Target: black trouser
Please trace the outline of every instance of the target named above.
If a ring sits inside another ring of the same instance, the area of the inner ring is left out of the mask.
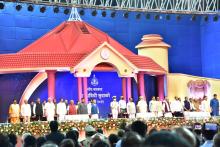
[[[42,120],[43,116],[44,115],[36,115],[36,121],[42,121],[43,119]]]
[[[174,112],[173,115],[175,117],[184,117],[184,116],[182,112]]]

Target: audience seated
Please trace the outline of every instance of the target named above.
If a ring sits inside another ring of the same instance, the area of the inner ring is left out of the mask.
[[[47,140],[46,141],[46,137],[42,136],[38,138],[37,138],[36,142],[37,140],[37,147],[41,147]]]
[[[181,127],[179,128],[174,129],[174,131],[179,137],[184,139],[189,143],[193,146],[191,147],[196,147],[196,138],[194,134],[189,130],[187,128]]]
[[[219,133],[215,135],[213,141],[213,147],[220,147],[220,133]]]
[[[58,122],[56,121],[51,121],[49,125],[50,127],[51,133],[47,135],[46,136],[47,141],[51,141],[57,144],[58,146],[64,138],[65,138],[63,134],[62,133],[58,131]]]
[[[60,146],[58,147],[75,147],[75,144],[72,139],[64,139],[60,144]]]
[[[23,147],[37,147],[37,142],[35,137],[30,135],[28,136],[24,139],[24,143]]]
[[[138,133],[134,132],[127,132],[123,138],[121,142],[121,147],[141,147],[142,142],[142,138],[141,137]]]
[[[181,138],[179,137],[174,133],[166,131],[161,131],[159,132],[153,133],[153,134],[147,137],[143,144],[143,147],[191,147],[191,145],[187,142]]]
[[[110,146],[111,147],[115,147],[117,142],[118,142],[119,138],[118,135],[114,134],[110,134],[108,138]]]
[[[77,129],[73,128],[67,132],[65,136],[57,130],[59,125],[57,121],[53,121],[49,124],[51,131],[51,133],[45,136],[41,136],[39,137],[33,136],[29,133],[24,133],[21,137],[14,134],[4,135],[0,133],[0,147],[11,147],[15,146],[30,147],[220,147],[220,134],[218,134],[218,125],[214,123],[206,123],[202,125],[200,124],[195,124],[195,126],[190,126],[191,130],[185,127],[181,127],[173,129],[171,128],[168,130],[163,129],[159,130],[152,128],[147,135],[148,128],[147,124],[139,120],[138,120],[128,125],[127,124],[118,130],[117,134],[111,134],[108,136],[104,135],[102,129],[96,130],[93,126],[89,125],[85,127],[85,134],[86,138],[79,143],[79,133]],[[22,144],[17,143],[17,137],[22,139]],[[205,143],[202,139],[202,135],[205,139]]]
[[[15,147],[17,143],[17,136],[14,134],[9,134],[8,137],[9,137],[9,141],[10,141],[13,147]]]

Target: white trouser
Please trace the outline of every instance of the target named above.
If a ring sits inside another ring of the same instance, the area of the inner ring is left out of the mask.
[[[135,113],[131,113],[133,114],[129,114],[129,118],[132,119],[136,118],[135,117]]]
[[[112,113],[112,117],[113,119],[117,119],[118,117],[118,110],[114,110],[113,108]]]
[[[47,121],[53,121],[54,119],[54,115],[48,115],[47,117]]]
[[[59,115],[58,117],[58,121],[64,121],[65,119],[65,115],[61,114],[63,115]]]
[[[99,117],[99,115],[97,114],[92,114],[91,117],[91,119],[98,119]]]

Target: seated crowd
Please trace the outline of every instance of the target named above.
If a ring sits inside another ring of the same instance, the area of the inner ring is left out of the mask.
[[[160,130],[154,129],[148,130],[148,126],[143,122],[138,120],[128,124],[122,124],[118,131],[114,134],[110,134],[109,136],[106,136],[101,128],[95,129],[93,126],[89,125],[85,127],[85,139],[81,140],[79,137],[79,133],[77,129],[73,128],[64,134],[59,131],[59,123],[56,121],[50,121],[50,127],[51,133],[44,136],[36,137],[29,133],[22,134],[22,142],[19,146],[28,147],[90,147],[220,147],[220,135],[218,132],[218,125],[214,123],[196,124],[190,128],[188,127],[171,128],[168,130]],[[0,133],[0,146],[9,147],[18,146],[17,141],[17,136],[13,134],[5,135]]]
[[[127,103],[123,96],[121,96],[118,102],[116,96],[113,96],[113,100],[110,104],[111,111],[110,116],[115,119],[119,117],[131,118],[132,119],[137,117],[137,114],[145,114],[150,111],[155,117],[163,117],[161,116],[170,117],[174,116],[177,117],[183,117],[183,113],[185,112],[198,111],[202,112],[209,113],[213,116],[219,116],[219,102],[215,93],[214,98],[209,101],[206,95],[199,103],[194,101],[192,98],[185,97],[185,101],[181,101],[181,98],[176,97],[171,101],[166,97],[163,101],[158,97],[154,97],[149,101],[149,105],[141,95],[135,105],[133,98],[129,98]],[[17,123],[20,119],[20,115],[23,119],[23,122],[30,122],[30,118],[31,118],[37,121],[42,120],[52,121],[56,117],[58,121],[65,121],[65,115],[71,115],[82,114],[88,115],[92,118],[99,119],[99,109],[95,99],[90,99],[88,105],[83,97],[76,105],[72,99],[68,105],[68,100],[61,99],[59,103],[56,103],[55,99],[48,98],[48,102],[44,101],[43,103],[40,102],[40,98],[38,98],[35,104],[33,101],[29,105],[26,99],[20,107],[16,100],[10,105],[9,112],[10,123]]]

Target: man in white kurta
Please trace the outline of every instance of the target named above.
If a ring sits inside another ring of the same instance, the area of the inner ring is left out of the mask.
[[[157,116],[158,109],[157,108],[157,102],[155,97],[153,96],[149,103],[149,108],[150,112],[154,113],[155,116]]]
[[[67,115],[67,110],[66,105],[63,99],[61,99],[59,103],[57,105],[57,109],[58,121],[64,121],[65,117],[66,113]]]
[[[137,108],[139,113],[146,113],[147,111],[147,104],[145,100],[144,100],[142,96],[141,97],[140,95],[139,100],[137,104]]]
[[[210,113],[211,111],[210,105],[210,101],[207,100],[207,96],[204,96],[204,97],[201,103],[200,108],[201,112],[203,112]]]
[[[92,103],[93,99],[90,99],[89,103],[87,104],[88,114],[91,115],[91,111]]]
[[[163,115],[163,109],[162,102],[158,96],[156,99],[157,113],[157,117],[162,117]]]
[[[133,98],[130,98],[128,103],[127,104],[127,112],[129,116],[129,118],[134,119],[135,118],[136,110],[135,103],[133,102]]]
[[[31,112],[31,108],[30,104],[28,104],[27,100],[24,100],[24,102],[21,106],[21,115],[23,118],[23,122],[26,123],[30,123]]]
[[[125,101],[123,96],[121,96],[119,102],[118,101],[119,105],[119,109],[120,117],[123,117],[123,114],[126,113],[126,101]]]
[[[45,109],[46,113],[45,111],[46,115],[47,121],[53,121],[54,120],[55,110],[55,106],[51,98],[48,98],[48,101],[45,105]]]
[[[181,113],[183,112],[183,106],[180,100],[176,97],[175,96],[175,100],[171,102],[171,106],[170,104],[171,110],[174,116],[178,117],[180,114]]]
[[[118,117],[118,113],[119,105],[117,101],[116,102],[116,97],[113,97],[113,100],[110,104],[112,114],[112,118],[115,119],[119,118]]]

